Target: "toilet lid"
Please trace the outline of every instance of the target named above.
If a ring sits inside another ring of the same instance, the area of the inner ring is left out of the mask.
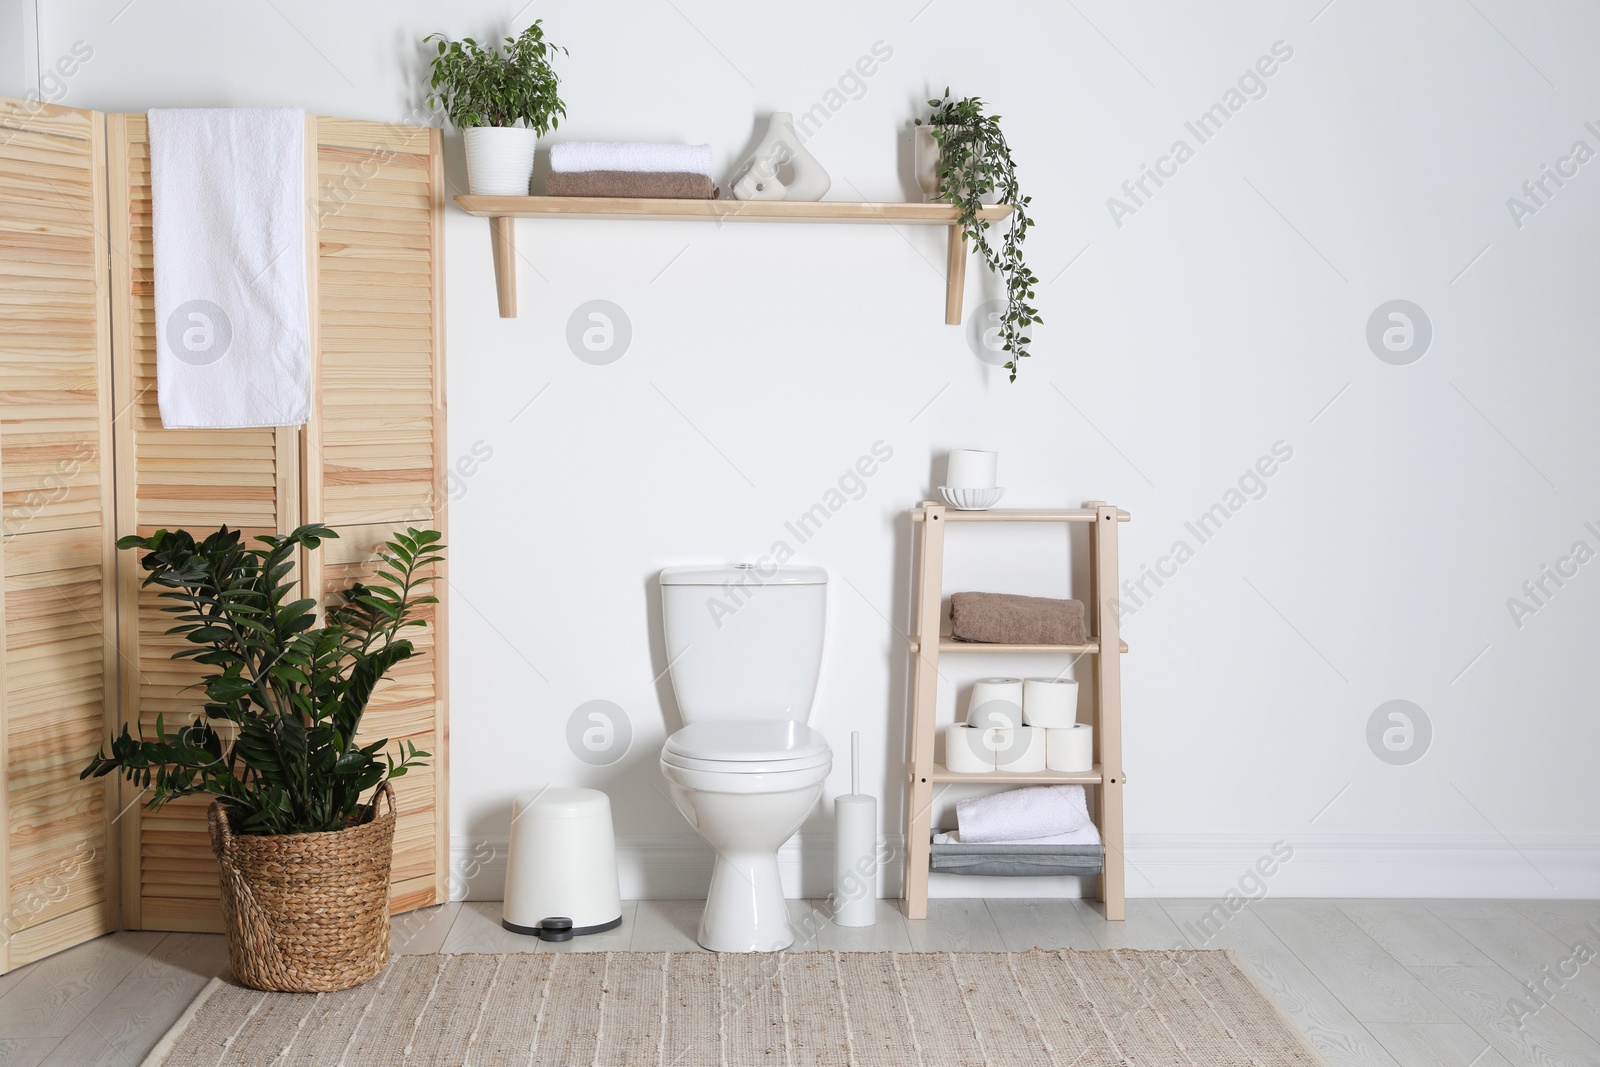
[[[753,720],[749,721],[704,721],[689,724],[669,737],[663,749],[663,759],[675,756],[695,760],[725,763],[784,764],[794,767],[815,765],[832,757],[826,739],[804,723],[793,721]]]

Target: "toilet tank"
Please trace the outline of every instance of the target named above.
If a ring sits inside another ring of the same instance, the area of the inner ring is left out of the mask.
[[[672,685],[684,723],[708,720],[808,720],[817,685],[823,645],[827,573],[821,567],[767,567],[745,564],[732,566],[666,568],[660,574],[665,642]]]

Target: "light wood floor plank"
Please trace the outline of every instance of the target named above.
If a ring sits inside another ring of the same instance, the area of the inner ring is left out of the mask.
[[[1334,1067],[1399,1067],[1396,1063],[1328,987],[1257,916],[1253,906],[1233,915],[1223,927],[1209,928],[1207,948],[1232,950],[1254,973],[1259,981]],[[1209,901],[1165,901],[1162,906],[1180,930],[1196,929],[1209,912]]]
[[[430,954],[440,952],[461,907],[461,902],[451,902],[406,913],[391,917],[391,953],[399,955],[414,954]]]
[[[1365,1024],[1367,1028],[1394,1058],[1407,1067],[1511,1067],[1510,1063],[1502,1056],[1470,1025],[1463,1023],[1445,1024]]]
[[[438,951],[448,954],[471,953],[530,953],[538,951],[540,942],[537,936],[516,933],[502,927],[502,902],[469,901],[461,905]]]
[[[1060,948],[1093,949],[1099,946],[1086,924],[1085,911],[1077,901],[1066,900],[1017,898],[1013,899],[990,899],[985,903],[1007,949],[1011,951],[1025,951],[1032,948]]]
[[[1006,944],[983,901],[979,899],[936,899],[928,901],[928,917],[923,920],[904,920],[913,951],[920,952],[975,952],[1006,951]]]
[[[873,926],[852,928],[826,923],[818,930],[817,945],[823,950],[878,952],[912,952],[912,943],[905,919],[897,901],[878,900],[876,912],[876,921]]]
[[[78,1056],[100,1048],[94,1041],[97,1037],[112,1049],[121,1067],[138,1063],[179,1017],[209,980],[228,969],[226,947],[222,935],[178,933],[164,935],[156,946],[68,1036],[61,1049]]]
[[[1562,940],[1566,944],[1575,946],[1584,941],[1593,946],[1600,942],[1600,901],[1529,901],[1516,904],[1516,910]]]
[[[39,1038],[35,1039],[10,1039],[0,1040],[0,1067],[40,1067],[60,1043],[60,1039],[52,1038]]]
[[[1593,1038],[1600,1039],[1600,960],[1583,961],[1579,949],[1518,912],[1503,918],[1456,918],[1448,920],[1453,929],[1466,937],[1507,974],[1524,987],[1523,999],[1534,1003],[1541,996],[1554,1008]],[[1588,954],[1592,957],[1596,947],[1592,935],[1588,943]]]
[[[1600,1063],[1600,1045],[1558,1012],[1548,1007],[1517,1012],[1510,1007],[1519,1001],[1527,1003],[1527,993],[1517,980],[1498,967],[1481,968],[1411,968],[1411,972],[1492,1045],[1496,1051],[1517,1067],[1576,1067]]]
[[[1336,904],[1307,901],[1266,901],[1254,907],[1261,919],[1319,978],[1360,1022],[1417,1023],[1455,1021],[1452,1012],[1350,920]]]
[[[646,901],[637,901],[634,927],[630,945],[631,951],[704,951],[695,939],[704,908],[704,902],[697,900],[666,900]]]
[[[1400,901],[1348,901],[1338,906],[1355,924],[1395,960],[1405,966],[1484,966],[1492,962],[1437,915],[1412,903]]]
[[[74,1030],[167,935],[148,932],[118,932],[71,948],[32,965],[25,977],[0,998],[0,1037],[15,1038],[65,1037]]]
[[[1100,949],[1122,948],[1137,950],[1156,950],[1193,947],[1158,901],[1147,899],[1126,900],[1126,919],[1120,922],[1107,922],[1084,906],[1080,905],[1086,927]]]

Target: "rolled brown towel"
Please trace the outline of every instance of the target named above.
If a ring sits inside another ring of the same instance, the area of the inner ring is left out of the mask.
[[[683,199],[716,199],[719,189],[709,177],[696,173],[663,172],[585,171],[581,172],[551,173],[547,181],[547,196]]]
[[[1046,644],[1079,645],[1087,642],[1084,604],[1078,601],[978,592],[954,593],[951,598],[952,637],[960,641],[1007,644]]]

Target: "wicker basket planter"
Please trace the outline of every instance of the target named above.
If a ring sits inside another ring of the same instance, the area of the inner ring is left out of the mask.
[[[208,813],[209,834],[221,869],[221,900],[231,967],[239,982],[256,989],[287,992],[326,992],[353,987],[378,975],[387,963],[390,939],[389,886],[396,815],[392,787],[386,780],[378,789],[388,809],[380,816],[376,794],[363,823],[335,832],[269,835],[235,834],[222,807],[213,801]]]

